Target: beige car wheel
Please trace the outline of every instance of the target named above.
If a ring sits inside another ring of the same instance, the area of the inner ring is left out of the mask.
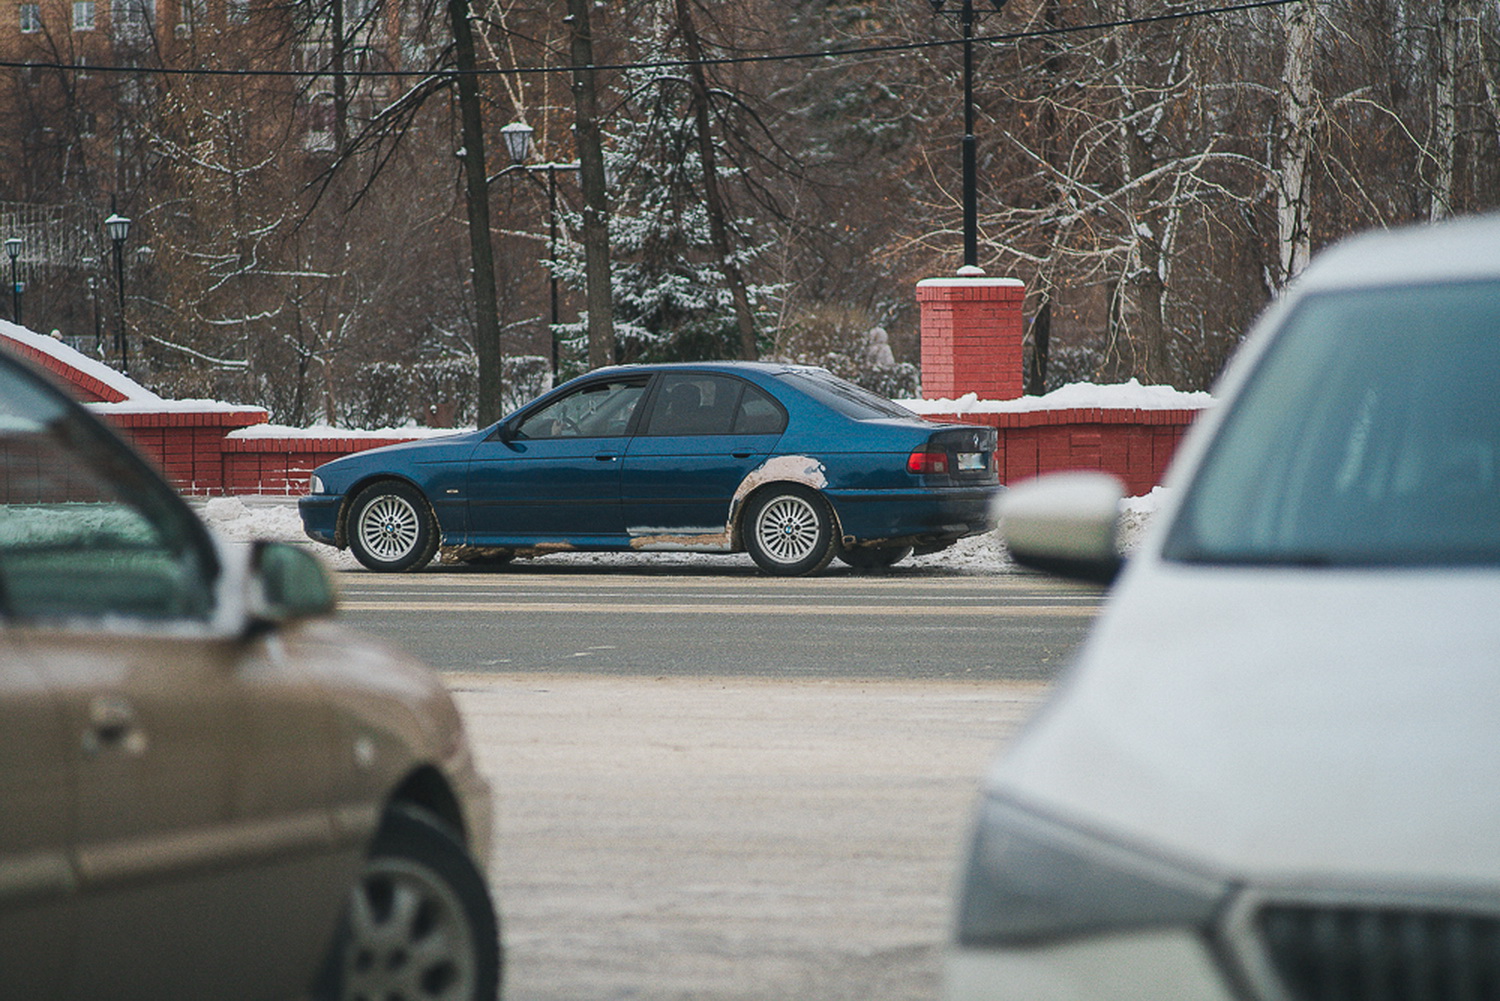
[[[499,994],[500,964],[498,925],[485,881],[459,841],[439,821],[419,809],[399,808],[390,812],[372,848],[359,881],[351,893],[347,914],[330,965],[334,983],[325,995],[340,1001],[493,1001]]]

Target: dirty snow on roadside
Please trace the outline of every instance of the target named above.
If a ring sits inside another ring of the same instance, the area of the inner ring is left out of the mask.
[[[205,521],[223,538],[241,543],[258,539],[307,544],[334,570],[359,569],[359,565],[349,552],[311,543],[305,536],[294,498],[278,496],[223,497],[191,500]],[[964,538],[952,547],[936,554],[909,558],[902,566],[949,568],[977,574],[1008,572],[1014,565],[994,532]],[[550,565],[604,565],[701,566],[751,564],[748,554],[727,555],[672,552],[626,552],[622,553],[557,553],[539,559]],[[1143,531],[1165,496],[1164,487],[1156,487],[1147,495],[1125,499],[1121,504],[1120,537],[1122,548],[1128,552],[1137,545]]]

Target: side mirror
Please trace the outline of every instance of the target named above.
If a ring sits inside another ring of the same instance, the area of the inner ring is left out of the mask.
[[[260,541],[254,543],[251,558],[252,585],[249,611],[253,621],[268,624],[277,624],[330,614],[336,609],[336,598],[331,579],[318,559],[302,549],[283,543]]]
[[[1109,474],[1090,472],[1068,472],[1045,475],[1018,485],[1002,494],[996,504],[998,530],[1012,556],[1021,564],[1065,577],[1105,584],[1112,583],[1124,562],[1117,549],[1119,505],[1124,495],[1123,485]]]

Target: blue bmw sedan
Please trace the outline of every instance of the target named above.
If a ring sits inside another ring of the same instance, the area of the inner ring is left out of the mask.
[[[446,562],[494,562],[567,550],[747,552],[764,572],[787,577],[817,573],[836,557],[859,569],[889,566],[916,551],[934,552],[989,528],[989,505],[998,487],[993,428],[933,423],[822,369],[773,363],[721,362],[609,367],[564,383],[490,428],[370,450],[320,465],[299,505],[306,533],[316,541],[351,550],[361,564],[378,572],[415,571],[427,565],[441,548]]]

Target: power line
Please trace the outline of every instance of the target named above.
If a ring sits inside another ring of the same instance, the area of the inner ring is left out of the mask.
[[[462,71],[448,68],[419,70],[292,70],[124,66],[0,60],[0,68],[77,72],[199,77],[314,78],[332,76],[353,79],[428,78],[438,76],[524,76],[574,72],[577,68],[598,71],[630,71],[804,61],[927,50],[962,44],[962,38],[886,44],[807,52],[594,65],[590,67],[558,66],[494,67]],[[972,41],[996,44],[1162,23],[1284,6],[1302,0],[1247,0],[1234,4],[1093,23],[987,35],[976,35]]]

